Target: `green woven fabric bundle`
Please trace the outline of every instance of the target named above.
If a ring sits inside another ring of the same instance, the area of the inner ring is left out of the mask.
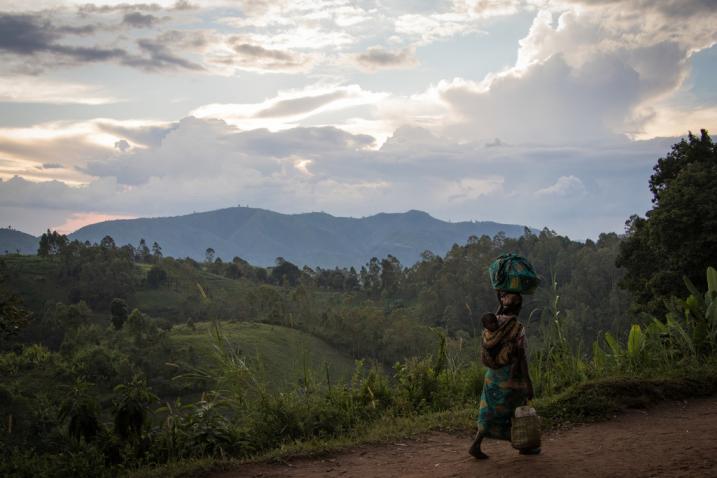
[[[530,294],[535,290],[540,283],[540,279],[533,267],[525,258],[513,253],[507,253],[500,256],[490,264],[488,272],[490,276],[492,287],[497,290],[515,293]]]

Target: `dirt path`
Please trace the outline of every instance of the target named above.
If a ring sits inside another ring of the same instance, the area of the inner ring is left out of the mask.
[[[485,450],[490,456],[489,460],[477,461],[466,454],[471,438],[443,433],[432,433],[415,440],[378,446],[358,446],[343,453],[318,459],[295,459],[286,464],[250,464],[237,471],[218,475],[214,478],[275,477],[305,477],[326,476],[367,478],[376,477],[491,477],[624,477],[717,477],[717,398],[683,402],[670,402],[649,410],[632,410],[608,422],[576,427],[569,430],[552,432],[543,437],[543,453],[538,456],[520,456],[507,442],[487,441]]]

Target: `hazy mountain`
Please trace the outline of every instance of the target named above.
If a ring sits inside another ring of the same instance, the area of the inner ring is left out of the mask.
[[[383,213],[363,218],[335,217],[325,213],[283,214],[267,210],[243,207],[230,208],[181,216],[108,221],[86,226],[71,234],[69,238],[97,242],[107,235],[112,236],[118,245],[129,244],[137,245],[141,237],[151,246],[154,241],[159,243],[165,255],[203,260],[207,248],[214,248],[217,256],[229,261],[236,255],[255,265],[273,265],[276,258],[280,256],[296,264],[327,267],[365,264],[373,255],[380,258],[392,253],[405,265],[413,264],[424,249],[442,255],[455,243],[464,243],[470,235],[494,235],[501,231],[512,237],[523,234],[524,227],[490,222],[466,222],[450,223],[436,219],[424,212],[414,210],[403,213]]]
[[[31,235],[14,229],[4,228],[0,228],[0,254],[15,253],[19,251],[22,254],[37,254],[39,239]]]

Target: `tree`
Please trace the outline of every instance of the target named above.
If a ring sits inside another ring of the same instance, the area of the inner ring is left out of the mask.
[[[297,284],[301,275],[300,269],[294,264],[281,257],[277,257],[275,261],[276,266],[271,269],[271,276],[272,280],[275,284],[282,285],[285,283],[291,286],[293,286]]]
[[[150,255],[150,251],[148,247],[144,238],[141,238],[139,244],[138,248],[136,250],[137,255],[136,260],[139,262],[149,262]]]
[[[123,326],[127,319],[128,315],[128,309],[126,301],[122,299],[118,298],[114,298],[111,303],[110,310],[112,318],[111,319],[113,325],[116,330],[120,330]]]
[[[210,247],[206,249],[205,254],[205,261],[207,264],[211,264],[214,262],[215,254],[215,250]]]
[[[124,441],[136,442],[141,437],[143,428],[147,423],[148,414],[150,405],[158,400],[157,396],[152,393],[143,377],[135,376],[129,384],[121,384],[116,386],[114,390],[117,395],[114,406],[114,429],[116,434]]]
[[[102,428],[98,419],[98,409],[97,402],[93,396],[89,392],[90,385],[78,379],[73,386],[71,386],[65,395],[65,399],[60,407],[59,416],[62,421],[68,420],[68,432],[71,437],[78,441],[83,437],[87,443],[93,441]]]
[[[112,250],[116,249],[116,244],[114,240],[111,236],[107,235],[105,236],[104,236],[100,243],[100,247],[103,249],[107,249]]]
[[[156,263],[157,262],[163,257],[162,249],[160,245],[155,241],[152,245],[152,255]]]
[[[135,308],[130,314],[127,319],[127,328],[130,334],[135,337],[136,342],[140,340],[148,325],[148,321],[146,317],[140,310]]]
[[[40,239],[37,255],[46,257],[60,254],[69,242],[67,236],[59,234],[56,230],[51,232],[48,228],[47,233],[43,233]]]
[[[389,295],[394,295],[398,289],[400,282],[402,270],[401,264],[397,258],[390,254],[385,259],[381,260],[381,273],[380,271],[381,288]]]
[[[671,151],[663,158],[658,159],[649,182],[653,205],[644,218],[633,216],[626,223],[627,238],[622,243],[616,263],[627,271],[621,284],[633,293],[636,310],[657,313],[664,313],[664,299],[671,296],[682,296],[684,289],[683,276],[688,277],[697,287],[706,288],[705,267],[717,265],[717,163],[717,147],[712,141],[706,130],[702,130],[699,138],[692,134],[673,146]]]

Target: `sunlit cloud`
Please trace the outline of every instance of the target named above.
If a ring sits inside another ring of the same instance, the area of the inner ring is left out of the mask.
[[[87,84],[48,80],[34,76],[7,76],[0,79],[0,102],[38,103],[59,104],[73,104],[98,105],[115,103],[122,100],[102,92],[102,88]]]
[[[284,129],[298,125],[302,120],[321,113],[340,110],[363,105],[375,105],[388,95],[384,93],[367,91],[357,85],[337,86],[313,87],[301,90],[280,92],[276,97],[258,103],[242,104],[212,104],[203,106],[190,113],[199,118],[217,118],[242,129],[266,128],[273,131]]]
[[[132,219],[136,217],[131,215],[105,214],[99,213],[88,212],[84,213],[74,213],[63,222],[49,226],[49,229],[54,230],[62,234],[69,234],[87,225],[105,221],[124,219]]]

